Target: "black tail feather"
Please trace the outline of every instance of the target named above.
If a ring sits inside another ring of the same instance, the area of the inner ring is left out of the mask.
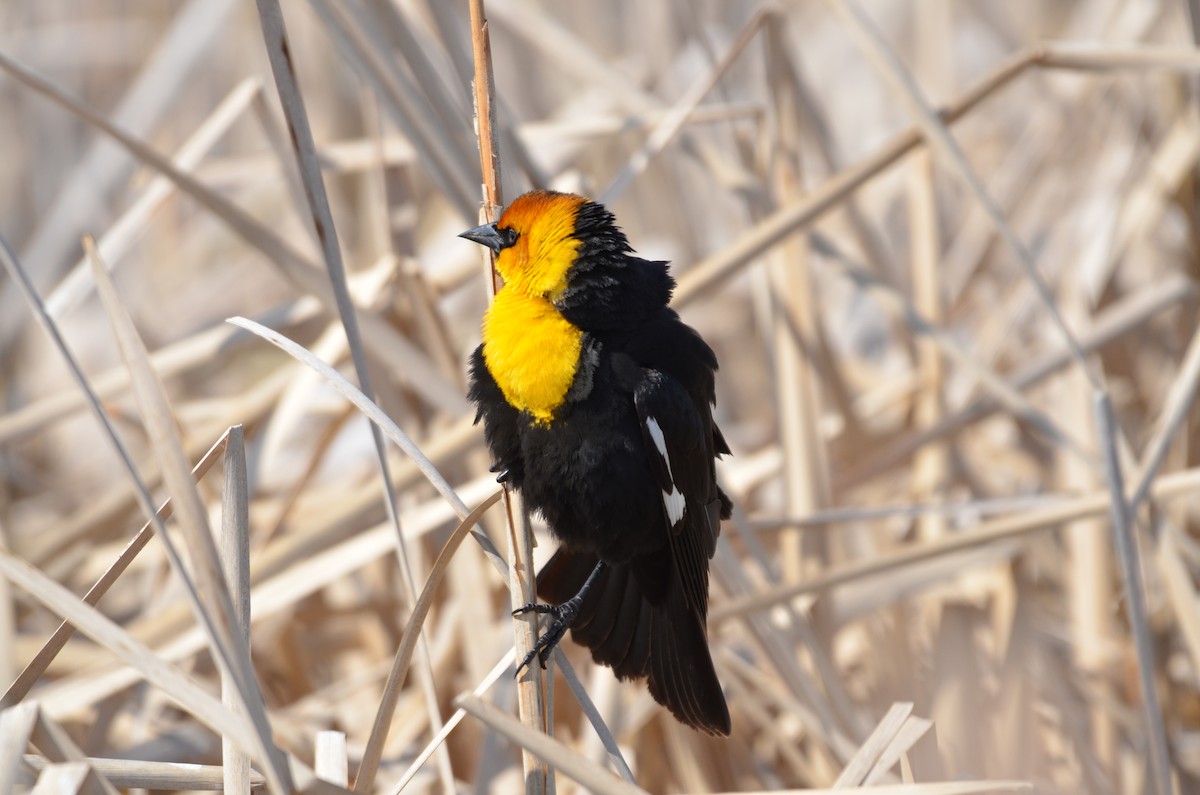
[[[613,663],[612,667],[617,676],[622,679],[638,679],[648,675],[651,650],[651,640],[653,632],[654,608],[644,599],[639,602],[638,625],[624,656]]]
[[[673,586],[665,612],[661,610],[655,615],[667,625],[661,627],[657,624],[651,640],[649,687],[652,696],[669,709],[683,723],[716,735],[728,735],[731,730],[730,716],[711,658],[703,625],[687,604],[681,589]]]
[[[644,601],[631,571],[626,565],[620,568],[627,574],[622,589],[621,601],[611,630],[605,640],[599,644],[590,646],[595,661],[616,670],[617,666],[627,655],[639,631],[648,632],[640,627],[641,606]]]
[[[595,584],[582,605],[581,613],[591,608],[591,616],[587,623],[577,621],[573,627],[572,636],[578,643],[594,650],[603,644],[612,634],[620,616],[620,610],[629,573],[627,567],[607,565],[602,571],[602,576]]]
[[[684,724],[714,735],[727,735],[732,731],[729,713],[710,655],[704,625],[697,613],[689,607],[680,582],[671,575],[665,600],[647,601],[638,579],[627,565],[607,565],[582,604],[579,616],[571,633],[574,640],[592,651],[594,661],[612,668],[621,679],[648,677],[650,694]],[[598,560],[587,553],[572,553],[560,548],[538,575],[538,596],[548,603],[559,604],[575,596]]]

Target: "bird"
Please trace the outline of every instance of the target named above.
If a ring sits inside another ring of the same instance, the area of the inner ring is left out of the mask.
[[[482,321],[482,341],[470,357],[468,397],[475,405],[498,480],[519,492],[529,509],[541,515],[560,546],[536,577],[537,602],[516,608],[514,616],[531,612],[548,615],[548,625],[516,672],[538,658],[541,666],[566,632],[622,680],[646,679],[651,696],[683,724],[712,735],[730,735],[730,713],[712,661],[706,633],[710,564],[723,520],[730,517],[732,503],[716,481],[715,460],[731,451],[714,421],[716,357],[711,347],[668,306],[675,284],[666,262],[640,259],[606,206],[576,194],[537,189],[512,200],[496,222],[475,227],[459,235],[495,251],[495,266],[503,281]]]

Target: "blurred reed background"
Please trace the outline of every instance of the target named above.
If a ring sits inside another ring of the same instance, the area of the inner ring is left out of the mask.
[[[1195,2],[1136,0],[802,3],[488,1],[505,198],[537,185],[582,192],[609,204],[641,255],[673,261],[679,310],[718,350],[718,419],[735,452],[720,472],[738,507],[715,558],[710,638],[734,716],[733,738],[713,741],[678,725],[637,685],[620,684],[568,642],[563,646],[625,761],[613,762],[558,670],[551,693],[557,791],[601,791],[643,791],[701,793],[916,784],[905,792],[1147,793],[1170,773],[1179,792],[1200,792],[1200,477],[1192,402],[1200,372],[1196,279],[1200,53],[1194,49]],[[0,10],[0,234],[14,253],[0,287],[0,684],[0,787],[212,789],[250,753],[254,786],[321,788],[310,772],[352,786],[363,757],[379,761],[358,791],[513,793],[524,789],[514,706],[508,588],[474,542],[457,547],[432,595],[410,674],[394,689],[385,685],[423,585],[460,517],[496,491],[464,393],[465,362],[488,298],[479,248],[454,236],[477,221],[481,197],[467,0],[292,0],[284,4],[289,42],[364,340],[347,344],[297,164],[254,4],[231,0],[8,0]],[[365,355],[380,405],[466,503],[451,504],[394,444],[386,449],[404,547],[400,550],[364,415],[308,367],[225,319],[246,316],[293,339],[357,383],[351,354]],[[157,503],[172,496],[174,552],[139,530],[147,518],[131,479],[14,277],[20,264]],[[233,562],[227,538],[247,532],[249,573],[216,578],[210,529]],[[250,599],[253,670],[226,618]],[[509,546],[498,506],[479,525],[502,552]],[[1114,543],[1113,516],[1137,540],[1141,566]],[[192,490],[184,471],[219,441]],[[106,591],[93,610],[81,598],[107,571]],[[265,719],[292,766],[267,750]],[[231,661],[222,687],[212,649]],[[1112,500],[1118,470],[1131,500]],[[90,263],[79,241],[88,233],[98,242]],[[389,732],[371,728],[395,704]],[[536,525],[543,560],[554,543]],[[54,633],[63,615],[83,631]],[[116,144],[106,122],[135,140]]]

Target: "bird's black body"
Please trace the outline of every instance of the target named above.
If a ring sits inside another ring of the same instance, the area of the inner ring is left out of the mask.
[[[472,355],[470,398],[477,404],[489,449],[502,475],[543,518],[563,545],[538,576],[538,597],[552,604],[565,603],[577,594],[598,562],[604,562],[572,621],[572,637],[622,678],[648,677],[651,694],[683,722],[711,733],[729,734],[729,716],[707,645],[708,565],[716,546],[720,518],[728,518],[731,503],[716,484],[714,458],[729,451],[712,418],[716,358],[709,346],[667,306],[674,283],[664,263],[637,259],[606,209],[589,201],[579,208],[574,235],[582,241],[554,307],[583,334],[578,365],[565,399],[547,423],[511,406],[489,369],[483,345]]]

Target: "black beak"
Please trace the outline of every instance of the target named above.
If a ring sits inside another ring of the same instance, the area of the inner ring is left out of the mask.
[[[494,222],[476,227],[459,234],[458,236],[488,247],[497,253],[512,243],[509,237],[498,231]]]

